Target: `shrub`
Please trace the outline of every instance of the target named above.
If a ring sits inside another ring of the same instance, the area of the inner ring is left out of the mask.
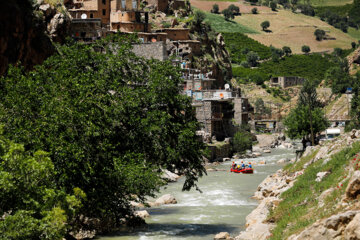
[[[292,52],[291,48],[287,46],[284,46],[282,49],[284,53],[286,56],[290,56]]]
[[[252,8],[251,12],[253,13],[251,14],[258,14],[258,10],[255,6],[255,8]]]
[[[270,3],[270,8],[273,10],[271,11],[276,11],[277,6],[276,2],[272,1]]]
[[[219,14],[219,5],[218,4],[214,4],[211,11],[212,13]]]
[[[250,66],[248,62],[246,61],[242,61],[240,64],[241,66],[245,68],[249,68]]]
[[[234,5],[235,4],[231,4],[228,8],[233,14],[234,15],[240,15],[240,11],[239,7]]]
[[[257,85],[261,85],[263,84],[265,80],[262,75],[261,75],[257,73],[256,73],[252,75],[249,76],[251,77],[249,77],[251,81],[255,83]]]
[[[224,9],[222,12],[222,13],[224,16],[225,20],[229,21],[227,20],[231,19],[234,19],[234,15],[232,11],[228,9]]]
[[[256,53],[252,51],[250,51],[247,55],[247,61],[251,67],[254,67],[258,65],[258,60],[260,59],[257,53]]]
[[[302,49],[302,53],[303,52],[306,54],[308,54],[311,50],[309,46],[305,45],[303,45],[301,51]]]
[[[238,153],[243,153],[247,150],[252,148],[252,137],[251,133],[248,132],[243,130],[239,130],[241,131],[236,132],[233,139],[233,150]]]
[[[326,34],[324,30],[320,29],[316,29],[314,32],[315,37],[316,35],[316,40],[319,41],[323,40],[323,39]]]
[[[270,26],[270,22],[268,21],[263,21],[260,25],[262,28],[264,32],[267,28],[271,27]]]
[[[351,46],[354,50],[356,48],[356,44],[357,43],[353,42],[352,41]]]

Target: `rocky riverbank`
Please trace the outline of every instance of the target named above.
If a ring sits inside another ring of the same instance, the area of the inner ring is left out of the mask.
[[[303,175],[307,168],[313,164],[321,160],[323,165],[327,163],[334,155],[347,147],[351,147],[353,143],[360,141],[360,131],[355,130],[338,138],[320,143],[320,145],[312,147],[308,147],[299,161],[293,164],[299,164],[302,166],[296,171],[279,170],[274,174],[268,176],[259,186],[253,197],[259,201],[259,205],[246,217],[246,230],[240,233],[235,239],[266,239],[271,237],[271,232],[276,225],[276,221],[269,219],[270,212],[275,210],[283,200],[281,194],[294,186],[299,176]],[[360,196],[360,171],[356,171],[357,168],[353,166],[354,159],[351,164],[345,166],[346,175],[339,183],[338,188],[343,185],[347,184],[346,190],[338,197],[339,200],[331,206],[326,206],[325,210],[333,213],[332,215],[322,218],[295,234],[291,235],[288,239],[353,239],[360,239],[360,204],[358,200]],[[333,186],[313,196],[319,205],[313,208],[324,207],[324,201],[337,189]],[[320,182],[333,172],[330,168],[329,171],[317,172],[315,182]]]

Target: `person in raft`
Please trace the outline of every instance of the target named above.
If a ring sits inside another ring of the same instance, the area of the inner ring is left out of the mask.
[[[251,168],[252,168],[251,162],[250,161],[248,167]]]
[[[234,163],[233,161],[231,167],[232,165],[232,169],[235,169],[236,167],[235,161]]]
[[[243,161],[241,162],[242,164],[241,165],[241,169],[245,169],[245,165]]]

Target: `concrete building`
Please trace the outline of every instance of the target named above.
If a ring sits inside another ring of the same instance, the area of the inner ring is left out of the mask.
[[[103,25],[104,24],[109,24],[110,20],[110,0],[66,0],[68,1],[64,1],[65,7],[66,5],[71,16],[75,19],[100,19]]]
[[[89,41],[93,41],[103,37],[104,33],[102,30],[101,24],[101,20],[99,19],[73,19],[70,30],[70,36],[77,41],[85,41],[85,42]]]
[[[302,85],[305,80],[304,79],[304,78],[299,77],[295,76],[291,76],[285,77],[287,76],[283,76],[281,77],[274,77],[270,79],[270,85],[275,87],[276,86],[282,88],[290,87],[293,86],[298,85]]]

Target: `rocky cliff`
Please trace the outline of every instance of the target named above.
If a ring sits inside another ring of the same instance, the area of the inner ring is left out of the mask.
[[[0,76],[5,73],[9,64],[14,64],[21,63],[26,69],[30,69],[35,65],[42,63],[48,57],[56,51],[51,41],[63,42],[70,22],[67,14],[62,7],[62,3],[52,5],[40,0],[34,2],[31,0],[11,0],[9,1],[0,1],[0,8]]]
[[[289,239],[293,240],[304,239],[360,239],[360,130],[353,131],[333,140],[325,141],[314,147],[308,147],[301,158],[294,163],[287,166],[266,178],[259,186],[253,198],[260,200],[258,207],[246,218],[246,230],[234,239]]]

